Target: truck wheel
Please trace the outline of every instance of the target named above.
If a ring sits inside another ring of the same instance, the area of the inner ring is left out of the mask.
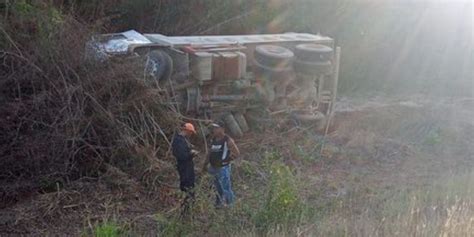
[[[173,62],[171,58],[168,54],[161,50],[154,50],[150,52],[145,56],[145,81],[148,83],[153,84],[159,87],[168,82],[168,81],[171,76],[173,69]]]
[[[320,62],[312,62],[296,60],[294,63],[295,72],[300,73],[306,75],[325,74],[326,75],[331,73],[332,71],[332,65],[330,61]]]
[[[294,57],[294,55],[292,51],[286,48],[280,46],[272,45],[261,45],[256,47],[254,54],[255,61],[264,66],[272,68],[286,68],[290,66]]]
[[[186,98],[185,96],[186,104],[186,113],[197,112],[201,106],[201,92],[199,87],[191,87],[186,89]]]
[[[320,62],[331,61],[332,59],[333,53],[333,49],[327,46],[318,44],[300,44],[295,47],[295,55],[298,60],[303,61]]]
[[[261,107],[257,108],[254,108],[248,109],[246,113],[245,112],[245,117],[250,129],[254,131],[264,131],[268,124],[267,120],[268,121],[270,120],[270,116],[265,108],[266,107]]]
[[[233,115],[229,113],[230,114],[226,114],[223,118],[226,125],[231,135],[238,138],[243,136],[243,133],[236,120]]]
[[[234,117],[238,124],[241,129],[242,132],[245,133],[249,131],[249,128],[246,120],[242,113],[236,113],[235,112]]]

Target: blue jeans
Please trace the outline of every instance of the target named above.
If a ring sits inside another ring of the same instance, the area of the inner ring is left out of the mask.
[[[217,168],[210,166],[209,171],[210,174],[214,176],[214,184],[217,192],[216,199],[216,206],[222,206],[224,201],[226,205],[232,205],[235,199],[234,194],[232,190],[231,183],[231,166],[229,163],[229,165],[219,168]]]

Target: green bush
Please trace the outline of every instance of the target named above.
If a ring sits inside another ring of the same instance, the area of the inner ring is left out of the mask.
[[[255,222],[256,228],[264,233],[267,232],[273,228],[281,228],[289,230],[299,224],[303,216],[304,205],[300,199],[297,192],[297,188],[294,176],[290,170],[289,167],[280,162],[276,162],[271,165],[270,178],[267,189],[265,200],[259,211],[255,215]]]
[[[93,231],[93,236],[98,237],[116,237],[121,235],[122,231],[120,226],[113,222],[107,222],[104,222],[96,226]]]

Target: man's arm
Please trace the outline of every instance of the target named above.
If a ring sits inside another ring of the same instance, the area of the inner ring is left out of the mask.
[[[240,152],[235,142],[232,138],[229,138],[228,141],[228,145],[230,153],[230,156],[229,156],[231,160],[235,160],[236,159],[240,156]]]

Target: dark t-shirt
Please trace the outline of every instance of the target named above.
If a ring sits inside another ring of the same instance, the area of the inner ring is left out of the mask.
[[[229,164],[229,160],[228,159],[230,155],[230,152],[228,147],[228,143],[229,137],[226,135],[223,139],[219,140],[215,139],[212,139],[211,143],[210,150],[209,160],[212,167],[219,168],[225,166]]]

